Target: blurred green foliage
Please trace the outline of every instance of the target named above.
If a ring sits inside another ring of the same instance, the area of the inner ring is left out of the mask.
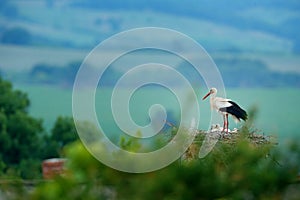
[[[163,169],[154,172],[141,174],[133,174],[117,171],[104,165],[91,156],[80,142],[76,142],[64,148],[68,159],[67,166],[67,173],[63,176],[57,177],[54,181],[46,182],[37,186],[30,196],[33,199],[221,199],[281,199],[285,194],[286,188],[297,180],[297,174],[300,168],[300,160],[289,158],[300,157],[300,149],[299,144],[294,143],[289,145],[284,152],[269,144],[257,145],[249,141],[249,133],[241,133],[238,139],[234,144],[222,141],[218,143],[210,154],[203,159],[196,159],[186,162],[180,160]],[[135,141],[130,149],[130,142],[123,141],[121,144],[125,144],[126,149],[130,150],[137,149]]]

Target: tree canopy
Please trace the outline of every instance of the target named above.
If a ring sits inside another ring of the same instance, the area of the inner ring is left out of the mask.
[[[19,171],[20,174],[22,170],[17,169],[19,164],[23,162],[24,164],[24,160],[31,159],[36,160],[40,158],[40,154],[42,146],[41,139],[41,134],[44,130],[42,124],[42,120],[33,117],[29,115],[27,111],[30,104],[27,94],[18,90],[13,89],[12,85],[10,82],[3,80],[0,76],[0,157],[1,161],[5,166],[4,170],[13,169]]]
[[[75,126],[72,117],[58,117],[51,132],[47,134],[43,127],[42,120],[32,117],[28,112],[30,101],[26,93],[19,90],[14,89],[10,82],[3,80],[0,76],[0,174],[6,174],[10,171],[15,175],[24,178],[36,178],[41,176],[41,163],[43,159],[58,157],[61,155],[62,148],[67,144],[77,139]]]

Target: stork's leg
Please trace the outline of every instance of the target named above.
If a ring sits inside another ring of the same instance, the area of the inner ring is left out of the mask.
[[[223,115],[223,128],[222,132],[224,132],[225,131],[226,121],[225,115]]]
[[[228,119],[228,114],[226,114],[226,132],[228,135],[228,128],[229,124]]]

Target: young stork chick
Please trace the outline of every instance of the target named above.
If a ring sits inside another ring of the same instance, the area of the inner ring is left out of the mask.
[[[222,132],[224,132],[226,128],[226,133],[228,133],[228,126],[229,124],[228,119],[228,115],[231,115],[237,123],[238,122],[242,119],[243,121],[247,120],[247,115],[246,111],[241,108],[238,104],[234,102],[230,99],[220,98],[222,97],[216,97],[217,91],[217,89],[215,88],[211,88],[209,92],[204,96],[202,100],[205,100],[209,95],[210,97],[210,103],[211,109],[214,109],[221,113],[223,116],[223,122],[224,120],[223,128]]]

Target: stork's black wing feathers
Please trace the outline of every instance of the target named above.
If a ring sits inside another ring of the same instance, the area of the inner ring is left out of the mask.
[[[246,111],[241,108],[240,107],[239,105],[232,101],[227,101],[232,104],[232,105],[228,107],[218,109],[222,112],[226,112],[234,116],[238,119],[240,120],[241,119],[245,120],[247,119],[247,115]]]

